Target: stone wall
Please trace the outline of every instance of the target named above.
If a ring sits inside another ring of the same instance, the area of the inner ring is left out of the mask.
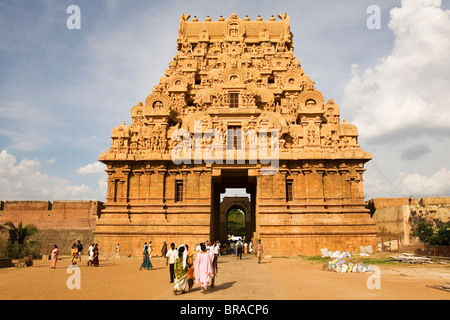
[[[37,227],[39,232],[31,238],[40,241],[42,245],[41,254],[49,254],[56,243],[62,254],[66,254],[70,252],[71,245],[79,239],[86,248],[94,241],[94,232],[97,218],[103,206],[103,202],[96,201],[0,201],[0,225],[10,221],[17,227],[21,220],[23,225],[32,224]]]
[[[419,220],[424,219],[429,222],[433,223],[435,227],[450,221],[450,197],[430,197],[420,199],[412,198],[379,198],[368,200],[367,205],[371,212],[372,217],[376,223],[378,234],[378,241],[383,237],[386,241],[391,236],[393,240],[398,234],[402,245],[417,244],[419,240],[411,235],[413,229],[417,224]]]

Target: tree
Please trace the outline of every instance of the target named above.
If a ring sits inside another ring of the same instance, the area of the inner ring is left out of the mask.
[[[22,221],[20,221],[18,227],[16,228],[13,223],[10,221],[3,224],[6,226],[10,227],[10,231],[11,230],[15,233],[17,242],[22,245],[25,243],[25,239],[37,233],[38,233],[38,229],[33,225],[29,224],[24,227],[22,225]]]
[[[20,221],[18,227],[15,226],[13,222],[9,221],[4,224],[13,234],[15,237],[15,239],[10,239],[10,253],[14,256],[21,257],[24,250],[27,254],[30,250],[27,246],[26,240],[31,236],[38,233],[38,229],[32,224],[28,224],[25,226],[22,225],[22,221]]]
[[[245,217],[242,211],[238,209],[233,209],[229,211],[228,216],[228,234],[238,236],[245,236]]]
[[[413,230],[413,235],[417,237],[424,243],[428,245],[450,245],[450,222],[445,223],[435,230],[434,229],[431,223],[427,223],[427,222],[423,220],[418,222],[417,227]]]

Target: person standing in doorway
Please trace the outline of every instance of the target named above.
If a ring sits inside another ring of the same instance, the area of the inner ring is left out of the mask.
[[[171,243],[171,247],[168,251],[166,255],[166,258],[168,258],[169,265],[170,279],[170,283],[173,283],[174,281],[175,274],[174,273],[174,264],[176,259],[177,251],[175,248],[175,244],[173,243]]]

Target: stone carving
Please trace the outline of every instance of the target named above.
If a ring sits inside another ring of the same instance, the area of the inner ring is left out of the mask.
[[[140,103],[132,109],[133,123],[128,128],[123,124],[113,130],[111,149],[102,156],[107,158],[110,153],[134,153],[139,152],[150,156],[156,152],[168,154],[179,142],[166,143],[170,138],[169,133],[179,127],[183,127],[188,115],[192,113],[202,112],[216,117],[220,120],[226,116],[228,109],[233,108],[233,114],[239,117],[241,126],[248,126],[248,108],[257,110],[250,116],[255,118],[252,128],[258,136],[259,129],[267,129],[267,112],[275,114],[270,121],[282,119],[283,124],[282,132],[281,151],[294,154],[305,152],[312,146],[322,146],[321,153],[333,153],[341,151],[358,149],[356,128],[346,122],[340,123],[339,108],[331,98],[325,105],[322,93],[315,88],[314,83],[304,72],[293,52],[292,35],[289,28],[289,17],[286,13],[277,15],[281,21],[276,21],[273,17],[262,26],[247,17],[243,20],[233,13],[227,19],[221,18],[218,23],[211,23],[209,16],[203,23],[195,19],[189,22],[190,15],[180,15],[178,49],[164,76],[146,99],[145,104]],[[156,139],[150,138],[153,134],[160,138]],[[152,129],[156,126],[161,126],[158,130]]]

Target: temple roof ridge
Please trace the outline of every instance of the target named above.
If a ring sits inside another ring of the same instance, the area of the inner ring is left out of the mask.
[[[190,42],[195,42],[199,40],[199,35],[203,36],[203,40],[215,41],[224,39],[227,41],[235,40],[248,42],[267,41],[275,41],[286,38],[293,38],[290,29],[290,20],[287,13],[277,15],[278,19],[273,15],[267,20],[264,20],[259,14],[256,20],[251,20],[247,14],[242,20],[236,13],[231,13],[227,19],[221,16],[217,20],[213,21],[210,16],[207,16],[204,21],[200,21],[197,16],[193,16],[190,22],[191,14],[181,14],[179,25],[179,40],[186,40]]]

